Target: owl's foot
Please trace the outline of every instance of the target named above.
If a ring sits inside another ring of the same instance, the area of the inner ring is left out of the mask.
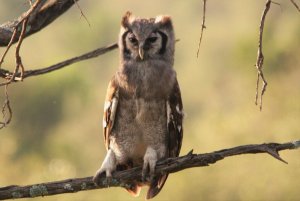
[[[157,160],[157,153],[153,148],[149,147],[148,147],[144,156],[144,160],[142,172],[142,181],[149,181],[149,182],[153,181],[155,174],[155,168]]]
[[[93,178],[94,183],[99,184],[101,175],[104,173],[105,173],[106,177],[106,183],[108,186],[110,182],[112,177],[112,173],[116,168],[116,160],[115,155],[112,150],[108,150],[108,151],[104,160],[101,166],[97,171],[94,177]]]

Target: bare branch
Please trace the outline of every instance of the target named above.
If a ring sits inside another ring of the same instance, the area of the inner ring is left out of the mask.
[[[206,4],[207,0],[203,0],[203,15],[202,20],[201,31],[198,47],[197,53],[197,57],[198,59],[201,44],[204,30],[206,27],[205,22],[206,8]]]
[[[67,66],[78,62],[81,61],[89,59],[94,58],[101,55],[118,48],[118,47],[117,43],[104,47],[98,48],[94,50],[79,56],[74,57],[64,61],[58,63],[47,67],[41,68],[34,70],[27,70],[24,72],[23,79],[33,76],[41,75],[43,74],[50,73],[50,72],[58,70]],[[13,75],[13,73],[9,71],[4,69],[0,69],[0,77],[5,78],[5,77],[9,77]],[[15,77],[20,77],[20,73],[19,73],[15,75],[17,76]],[[15,79],[14,82],[20,81],[19,80],[19,79]]]
[[[138,167],[127,170],[113,173],[113,179],[107,180],[104,175],[99,180],[97,185],[92,181],[92,177],[78,178],[70,179],[59,181],[23,186],[12,185],[6,187],[0,188],[0,200],[22,198],[45,196],[67,193],[73,193],[81,191],[106,188],[111,187],[123,187],[130,188],[132,181],[141,181],[141,167]],[[169,158],[165,160],[158,162],[156,166],[155,173],[158,176],[162,174],[178,172],[188,168],[208,166],[227,157],[244,154],[248,154],[267,153],[279,160],[283,161],[278,154],[279,151],[291,149],[296,149],[300,147],[300,140],[292,142],[279,144],[280,143],[273,143],[250,145],[245,145],[204,154],[194,154],[191,152],[184,156],[173,158]]]
[[[41,2],[44,6],[36,8],[36,12],[33,13],[32,17],[29,18],[25,33],[24,38],[33,34],[37,32],[45,27],[52,22],[66,11],[74,4],[74,0],[44,0]],[[14,33],[15,27],[20,24],[24,17],[25,16],[26,16],[30,9],[24,13],[17,19],[10,21],[7,22],[0,25],[0,46],[7,46],[10,42]],[[17,42],[19,37],[13,37],[11,44]],[[17,36],[20,35],[18,31]]]
[[[0,83],[0,86],[7,85],[11,83],[15,78],[17,73],[19,72],[19,68],[21,67],[21,71],[20,76],[22,81],[23,77],[24,71],[24,66],[23,66],[21,58],[19,54],[20,49],[24,36],[26,28],[27,22],[28,22],[28,18],[25,18],[22,25],[22,30],[20,35],[19,38],[18,43],[16,47],[15,57],[16,61],[16,66],[14,72],[11,77],[6,77],[6,79],[10,79],[6,82],[2,83]],[[14,29],[17,30],[17,27]],[[2,58],[4,59],[4,55]]]
[[[0,68],[1,70],[1,66],[4,61],[4,59],[9,50],[13,43],[13,42],[15,39],[17,33],[17,29],[14,29],[14,30],[8,45],[6,49],[1,58],[0,63]]]
[[[86,21],[90,28],[91,26],[87,18],[84,14],[81,8],[76,0],[73,1],[75,2],[77,7],[80,11],[81,15]]]
[[[5,82],[0,84],[0,86],[3,86],[9,84],[14,80],[16,73],[18,73],[20,66],[21,68],[21,76],[23,75],[24,69],[21,58],[19,54],[20,49],[23,39],[25,35],[28,21],[31,16],[32,15],[36,15],[36,10],[41,8],[41,7],[45,2],[40,1],[42,0],[37,0],[25,14],[16,25],[14,28],[13,34],[7,47],[5,52],[4,53],[1,58],[0,65],[4,62],[4,59],[11,46],[13,42],[16,38],[16,34],[18,33],[19,25],[22,24],[20,36],[19,34],[18,38],[18,42],[16,48],[15,56],[16,60],[16,66],[14,72],[14,73],[10,78],[6,78],[9,80]],[[21,79],[22,81],[22,76]]]
[[[5,96],[5,100],[3,105],[2,107],[3,123],[1,120],[0,125],[0,129],[4,128],[5,126],[9,124],[12,118],[12,110],[10,106],[10,102],[8,94],[8,85],[5,85],[4,92]]]
[[[256,90],[255,103],[257,106],[258,102],[258,90],[259,80],[262,79],[262,89],[260,95],[260,110],[262,110],[262,106],[263,96],[266,90],[267,84],[267,82],[264,76],[262,69],[263,68],[264,56],[262,51],[262,47],[263,35],[265,19],[268,12],[270,8],[272,2],[271,0],[267,0],[265,7],[265,8],[263,11],[260,23],[259,34],[259,43],[258,48],[256,65],[255,65],[257,69],[257,75]]]
[[[296,8],[300,13],[300,9],[296,2],[294,0],[290,0],[292,4],[296,7]]]

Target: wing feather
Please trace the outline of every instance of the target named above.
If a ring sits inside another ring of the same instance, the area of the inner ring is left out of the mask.
[[[104,107],[103,124],[103,128],[104,140],[107,151],[109,148],[109,143],[110,145],[109,137],[114,124],[115,117],[117,109],[119,97],[119,91],[118,86],[115,81],[114,76],[109,83],[106,95]]]
[[[179,156],[180,149],[181,149],[183,134],[183,128],[182,126],[184,115],[182,102],[180,89],[177,80],[176,81],[173,90],[167,102],[169,109],[167,110],[168,114],[167,113],[168,121],[168,126],[169,136],[168,140],[169,146],[168,144],[169,153],[169,157],[175,157]]]
[[[167,114],[168,142],[168,157],[174,157],[179,156],[180,149],[181,149],[183,134],[183,130],[182,126],[184,115],[180,89],[178,83],[178,81],[176,80],[172,91],[167,101],[166,102]],[[168,174],[165,174],[156,179],[155,180],[155,181],[150,184],[150,187],[147,194],[147,199],[150,199],[157,195],[163,187],[168,177]]]

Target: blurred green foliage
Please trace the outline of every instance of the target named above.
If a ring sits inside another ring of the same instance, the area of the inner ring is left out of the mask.
[[[300,45],[300,21],[299,14],[289,1],[279,0],[280,6],[273,4],[266,20],[263,48],[265,57],[264,72],[269,84],[264,99],[263,111],[254,105],[256,70],[254,66],[256,59],[259,21],[264,5],[264,1],[207,1],[206,26],[198,60],[196,55],[200,33],[202,10],[202,0],[179,1],[99,0],[78,1],[90,23],[91,28],[80,15],[80,11],[74,6],[57,20],[40,32],[26,39],[22,45],[21,54],[26,69],[43,67],[117,41],[120,24],[120,20],[125,11],[130,10],[138,16],[154,16],[160,14],[168,14],[172,16],[177,38],[181,39],[176,45],[175,66],[181,87],[186,115],[182,155],[193,149],[195,153],[207,152],[243,144],[270,142],[284,142],[300,139]],[[0,186],[16,184],[21,185],[93,175],[105,156],[105,149],[103,145],[101,122],[105,93],[108,82],[118,66],[118,50],[94,59],[82,62],[53,73],[37,77],[28,78],[22,83],[15,84],[9,87],[9,93],[13,110],[12,124],[0,131]],[[189,169],[170,176],[163,190],[154,200],[299,200],[300,170],[299,151],[286,151],[281,153],[282,157],[290,162],[287,166],[266,155],[246,155],[229,158],[209,167]],[[91,191],[32,199],[49,201],[60,200],[75,200],[144,200],[145,189],[139,198],[133,198],[121,188],[111,188],[106,190]],[[0,0],[0,24],[17,16],[27,9],[27,1]],[[3,66],[12,69],[14,62],[12,49]],[[1,54],[5,48],[0,48]]]

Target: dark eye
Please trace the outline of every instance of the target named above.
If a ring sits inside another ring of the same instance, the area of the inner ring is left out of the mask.
[[[138,41],[137,40],[134,36],[131,36],[128,38],[131,43],[135,45],[135,43],[136,45]]]
[[[157,37],[151,37],[147,39],[150,43],[154,43],[157,39]]]

